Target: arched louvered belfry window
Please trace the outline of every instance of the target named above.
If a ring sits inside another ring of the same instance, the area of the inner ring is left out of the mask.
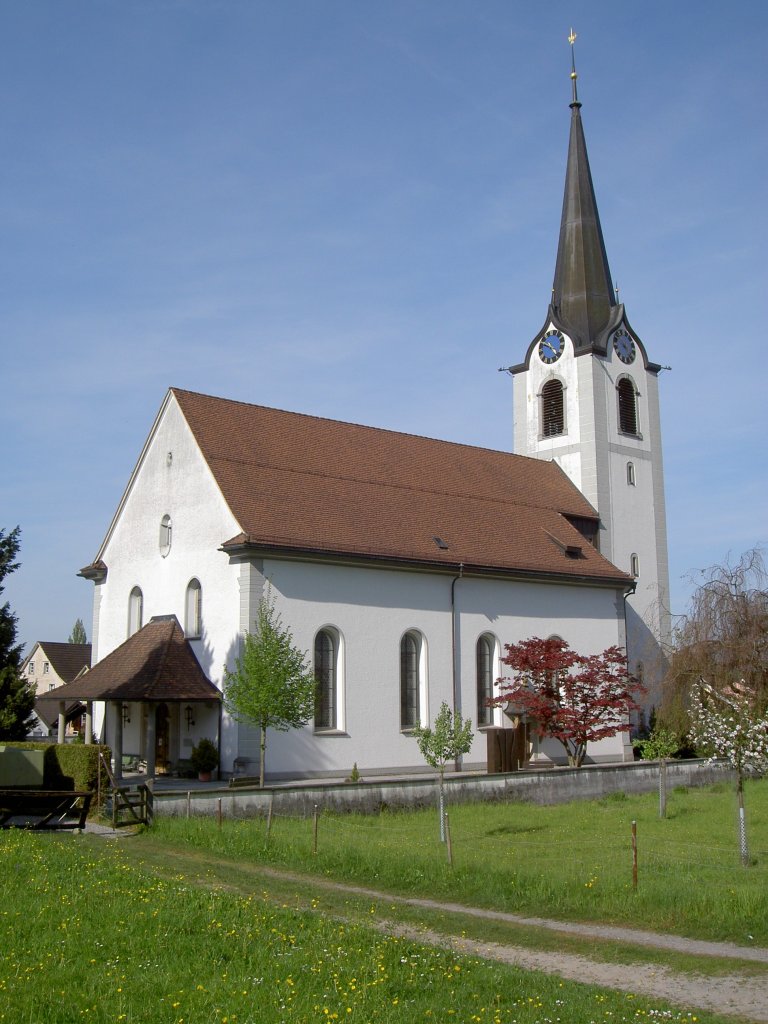
[[[315,699],[315,729],[334,729],[337,725],[337,680],[338,648],[337,638],[331,630],[326,628],[319,630],[315,637],[314,652],[314,670],[316,682]]]
[[[623,377],[617,384],[618,401],[619,428],[622,433],[638,435],[637,395],[633,381],[627,377]]]
[[[495,638],[489,634],[483,634],[478,639],[476,649],[476,681],[477,703],[477,718],[478,726],[489,726],[493,724],[493,709],[488,706],[488,700],[493,697]]]
[[[564,433],[565,427],[564,404],[564,391],[562,382],[554,378],[547,381],[544,385],[541,392],[541,432],[544,437],[556,436]]]

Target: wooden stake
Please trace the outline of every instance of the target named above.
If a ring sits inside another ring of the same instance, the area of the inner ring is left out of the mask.
[[[445,812],[445,829],[447,848],[448,862],[451,867],[453,866],[452,846],[448,812]]]
[[[634,819],[631,824],[632,832],[632,879],[633,889],[637,891],[638,883],[638,864],[637,841],[637,824]]]
[[[318,807],[316,803],[314,806],[313,825],[313,855],[317,855],[318,833]]]
[[[268,809],[266,831],[266,841],[268,844],[270,837],[271,833],[273,810],[273,796],[271,796],[269,805]]]
[[[191,791],[187,791],[186,808],[186,818],[189,820],[191,816]]]
[[[221,798],[218,798],[217,803],[217,823],[219,828],[223,827],[222,826],[222,802]]]

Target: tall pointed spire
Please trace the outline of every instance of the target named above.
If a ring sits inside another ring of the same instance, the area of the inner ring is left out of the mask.
[[[613,307],[617,304],[603,238],[592,181],[580,112],[581,105],[577,96],[575,61],[573,47],[576,36],[572,29],[569,38],[572,47],[572,80],[571,124],[563,205],[552,298],[553,313],[571,337],[577,350],[590,348],[609,321]]]

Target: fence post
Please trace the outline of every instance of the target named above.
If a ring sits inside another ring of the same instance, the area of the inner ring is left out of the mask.
[[[187,791],[186,806],[186,817],[188,821],[191,816],[191,791]]]
[[[448,811],[445,813],[444,819],[445,823],[445,830],[447,849],[447,853],[449,866],[453,866],[452,846]]]
[[[222,799],[218,797],[217,804],[217,824],[220,829],[222,826]]]
[[[318,835],[318,805],[314,804],[313,823],[313,855],[317,855]]]
[[[266,838],[265,842],[268,843],[270,838],[272,824],[273,808],[273,795],[271,795],[268,809],[266,829]]]
[[[633,889],[637,891],[638,883],[638,862],[637,839],[637,824],[634,819],[631,824],[632,834],[632,881]]]
[[[659,771],[659,817],[663,819],[666,818],[666,795],[667,789],[666,784],[667,766],[666,758],[662,757],[660,760]]]

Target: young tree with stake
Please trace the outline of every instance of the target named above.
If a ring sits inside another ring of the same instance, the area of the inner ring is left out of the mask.
[[[238,720],[254,725],[260,729],[260,756],[259,785],[264,787],[266,740],[267,728],[283,731],[303,726],[313,715],[316,685],[315,677],[306,664],[306,656],[294,645],[292,634],[282,624],[271,599],[267,597],[259,602],[254,633],[246,633],[242,652],[236,663],[235,671],[225,670],[224,691],[225,708]]]
[[[469,751],[473,737],[470,718],[462,721],[460,714],[454,715],[447,703],[443,701],[435,720],[434,728],[418,726],[412,734],[418,743],[419,749],[427,764],[438,772],[439,784],[440,839],[445,840],[444,805],[444,776],[447,763],[460,757]]]

